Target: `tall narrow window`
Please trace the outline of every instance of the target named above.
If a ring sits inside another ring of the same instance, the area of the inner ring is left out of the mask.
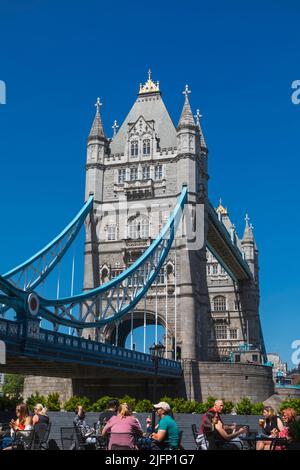
[[[134,157],[138,156],[138,141],[135,140],[131,142],[131,156]]]
[[[129,220],[128,225],[128,237],[134,239],[144,238],[148,238],[149,236],[149,220],[145,217],[140,217]]]
[[[136,181],[138,178],[138,172],[137,168],[134,167],[130,169],[130,180],[132,181]]]
[[[150,139],[144,139],[143,142],[143,154],[144,156],[149,155],[150,155]]]
[[[156,165],[155,168],[155,180],[161,180],[162,178],[162,165]]]
[[[118,174],[118,183],[121,184],[125,182],[126,178],[126,169],[119,169]]]
[[[143,180],[151,179],[150,178],[150,167],[148,166],[144,167],[143,166],[143,171],[142,176],[143,174]]]
[[[220,339],[227,339],[227,326],[225,325],[216,325],[215,328],[215,337],[217,340]]]
[[[116,240],[116,225],[109,225],[108,228],[108,239],[109,241]]]

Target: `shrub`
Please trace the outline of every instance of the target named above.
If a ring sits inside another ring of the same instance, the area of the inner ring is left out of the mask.
[[[67,411],[73,411],[75,412],[77,406],[80,405],[87,411],[89,411],[91,407],[91,405],[90,400],[86,397],[84,397],[74,396],[64,403],[64,410]]]
[[[5,396],[9,396],[11,398],[15,398],[21,402],[22,398],[23,389],[24,381],[24,376],[22,375],[10,374],[5,374],[3,387],[2,392]]]
[[[50,411],[60,411],[61,407],[61,406],[58,393],[51,393],[53,394],[49,394],[46,401],[46,405],[45,405],[48,409]]]
[[[281,412],[286,408],[293,408],[296,412],[297,415],[300,415],[300,399],[285,399],[281,404],[279,410]]]
[[[104,411],[104,410],[108,408],[108,405],[109,401],[113,399],[113,397],[108,396],[104,396],[100,398],[94,403],[89,407],[89,411],[98,412]]]
[[[224,405],[223,412],[225,414],[230,414],[234,408],[234,403],[231,401],[229,401],[223,400]]]
[[[31,412],[32,411],[33,411],[35,405],[40,403],[41,404],[45,406],[46,406],[46,401],[47,401],[45,396],[41,395],[36,391],[35,394],[33,394],[27,398],[26,404],[27,404]]]
[[[176,400],[169,397],[165,396],[161,398],[157,401],[157,403],[160,402],[165,402],[169,404],[172,410],[172,412],[175,404],[175,401],[173,400]]]
[[[251,415],[252,413],[252,406],[253,406],[249,398],[243,398],[240,402],[236,404],[236,411],[238,415]]]
[[[153,408],[152,402],[150,400],[144,399],[145,400],[140,400],[136,403],[135,407],[135,411],[138,413],[149,412],[151,412]]]
[[[262,403],[256,403],[252,405],[252,413],[250,414],[255,415],[262,415],[263,413],[264,408],[264,404]]]
[[[208,396],[207,400],[202,404],[204,404],[206,408],[205,412],[209,409],[213,407],[216,400],[217,400],[216,398],[212,396]]]
[[[130,395],[126,395],[119,399],[120,404],[125,403],[126,403],[133,409],[131,410],[135,410],[135,406],[137,401],[136,400],[135,398],[128,396]]]

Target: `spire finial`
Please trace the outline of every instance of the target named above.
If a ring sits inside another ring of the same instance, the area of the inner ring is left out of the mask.
[[[196,118],[196,123],[199,128],[200,128],[200,118],[203,116],[200,114],[200,110],[198,109],[197,108],[196,115],[193,116]]]
[[[152,73],[150,68],[149,67],[148,74],[148,80],[151,81],[152,79]]]
[[[102,106],[102,104],[100,99],[98,96],[97,101],[95,104],[95,106],[97,110],[97,111],[95,112],[100,113],[100,106]]]
[[[113,129],[113,136],[114,138],[117,132],[117,130],[119,127],[118,123],[117,125],[117,120],[114,120],[114,123],[112,127]]]
[[[191,89],[190,91],[188,85],[186,85],[185,87],[185,91],[184,89],[183,94],[184,94],[186,99],[188,99],[188,95],[191,93]]]
[[[250,219],[248,215],[248,213],[246,213],[245,219],[247,227],[249,225],[249,221]]]
[[[150,68],[149,67],[148,74],[148,79],[144,85],[143,86],[140,82],[139,93],[139,94],[148,93],[159,92],[159,81],[155,84],[152,79],[152,72]]]

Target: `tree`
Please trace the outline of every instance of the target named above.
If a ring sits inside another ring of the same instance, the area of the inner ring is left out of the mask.
[[[24,383],[24,376],[22,375],[9,374],[5,374],[3,389],[3,395],[11,398],[15,398],[19,399],[22,396]]]

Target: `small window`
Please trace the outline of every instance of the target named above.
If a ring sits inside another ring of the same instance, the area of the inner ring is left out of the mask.
[[[149,155],[150,155],[150,139],[144,139],[143,142],[143,154],[144,156]]]
[[[138,142],[139,141],[135,140],[131,142],[131,156],[133,157],[137,157],[138,155]]]
[[[225,325],[216,325],[215,328],[215,335],[216,339],[227,339],[227,326]]]
[[[119,169],[118,174],[118,183],[121,184],[125,182],[126,178],[126,169]]]
[[[132,181],[136,181],[138,178],[138,172],[137,168],[134,167],[130,169],[130,180]]]
[[[147,180],[150,179],[150,167],[148,166],[144,167],[143,168],[142,174],[143,176],[143,180]]]
[[[258,355],[257,354],[253,354],[252,357],[252,361],[254,362],[258,362]]]
[[[233,340],[238,339],[238,330],[235,328],[231,329],[230,330],[230,339]]]
[[[226,298],[223,296],[216,296],[213,300],[214,311],[226,311]]]
[[[162,171],[162,165],[156,165],[155,168],[155,180],[161,180],[163,176]]]
[[[109,225],[108,228],[108,239],[109,241],[116,240],[116,225]]]
[[[216,275],[218,274],[218,265],[217,264],[213,264],[212,268],[213,266],[213,274]]]
[[[239,354],[236,354],[235,357],[235,362],[241,362],[241,358]]]

